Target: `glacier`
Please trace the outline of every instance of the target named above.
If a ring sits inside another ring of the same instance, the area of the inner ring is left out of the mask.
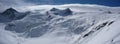
[[[62,5],[41,5],[29,6],[15,7],[14,6],[15,10],[13,9],[9,11],[5,12],[2,12],[5,14],[0,13],[0,37],[0,44],[120,44],[120,25],[119,27],[120,21],[120,7],[111,7],[99,5],[81,4],[66,4]],[[11,18],[12,15],[17,15],[15,16]],[[1,17],[1,16],[5,16],[3,17]]]

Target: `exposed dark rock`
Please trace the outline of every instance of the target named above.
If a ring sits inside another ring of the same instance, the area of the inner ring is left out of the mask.
[[[64,9],[66,10],[61,10],[56,8],[52,8],[50,11],[50,13],[57,15],[64,16],[72,15],[72,10],[71,12],[70,8]]]
[[[15,11],[17,13],[19,12],[17,11],[16,10],[12,8],[9,8],[5,10],[2,14],[11,13],[12,15]]]
[[[68,9],[63,10],[65,15],[71,15],[72,14],[72,10],[71,12],[70,8],[66,8]]]
[[[106,22],[96,27],[95,29],[98,30],[102,28],[107,25],[108,22]]]
[[[12,8],[10,8],[6,10],[0,15],[2,15],[11,19],[13,19],[17,16],[15,15],[20,13],[19,12]]]
[[[54,8],[53,8],[49,11],[56,11],[60,9]]]
[[[110,14],[112,14],[112,12],[110,11],[107,12]]]
[[[11,22],[13,20],[18,20],[24,18],[27,14],[31,13],[29,12],[21,13],[12,8],[10,8],[6,9],[3,13],[0,14],[0,22]]]
[[[93,31],[91,31],[89,32],[83,36],[83,38],[88,36],[93,33],[95,32]]]
[[[112,21],[107,25],[111,25],[114,21]]]

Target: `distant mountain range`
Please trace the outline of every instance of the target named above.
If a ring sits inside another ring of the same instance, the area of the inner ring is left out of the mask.
[[[9,8],[5,10],[5,11],[0,14],[0,44],[119,44],[120,39],[120,25],[119,27],[120,21],[120,7],[111,7],[95,5],[91,5],[73,4],[68,4],[66,5],[46,5],[32,6],[28,6],[24,8],[24,7],[13,9],[14,8]],[[19,11],[16,10],[18,9]],[[19,12],[20,11],[22,12]],[[28,12],[29,11],[31,12]]]
[[[10,8],[6,9],[3,13],[0,14],[0,22],[3,22],[1,21],[5,22],[15,20],[24,18],[27,14],[30,14],[28,12],[24,13],[21,13],[16,10],[12,8]]]

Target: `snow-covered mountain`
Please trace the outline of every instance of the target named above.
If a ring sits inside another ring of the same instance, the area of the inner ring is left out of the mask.
[[[22,13],[19,12],[12,8],[9,8],[7,9],[3,12],[0,14],[0,22],[7,22],[19,19],[21,19],[27,15],[28,14],[30,14],[28,12]]]
[[[64,10],[60,10],[56,8],[52,8],[51,10],[46,13],[51,14],[53,14],[63,16],[72,15],[72,11],[68,8]]]
[[[32,6],[20,7],[16,7],[16,9],[23,12],[24,11],[32,11],[27,15],[19,19],[13,20],[10,22],[4,23],[0,23],[0,44],[120,44],[120,29],[119,31],[120,25],[119,27],[120,21],[120,7],[112,7],[97,5],[78,4],[68,4],[64,5],[44,5]],[[1,13],[1,15],[7,15],[4,17],[12,16],[8,18],[14,18],[13,16],[17,15],[19,17],[18,15],[22,15],[17,13],[20,13],[18,12],[12,8],[10,8],[5,11],[6,12]],[[4,21],[6,21],[5,19]]]

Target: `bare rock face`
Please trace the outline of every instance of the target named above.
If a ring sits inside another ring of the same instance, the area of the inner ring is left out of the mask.
[[[12,8],[10,8],[6,10],[2,13],[2,15],[11,19],[14,19],[15,18],[18,13],[19,15],[19,12]]]
[[[70,8],[64,9],[66,10],[61,10],[56,8],[52,8],[49,12],[51,14],[60,15],[61,16],[65,16],[72,15],[72,12]]]
[[[66,8],[68,9],[63,10],[65,15],[71,15],[72,14],[72,10],[71,12],[70,8]]]
[[[29,13],[21,13],[16,10],[12,8],[10,8],[6,9],[3,13],[0,14],[0,22],[9,22],[9,21],[21,19],[27,15]]]
[[[53,8],[49,11],[56,11],[60,9],[54,8]]]

